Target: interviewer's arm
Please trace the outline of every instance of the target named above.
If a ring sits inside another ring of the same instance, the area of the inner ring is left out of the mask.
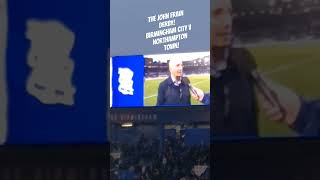
[[[201,101],[203,104],[208,105],[210,104],[210,93],[205,93]]]
[[[192,89],[195,91],[190,91],[191,94],[194,99],[202,103],[203,104],[207,105],[210,104],[210,93],[205,93],[200,89],[196,87],[192,86]]]
[[[284,119],[279,119],[281,113],[278,108],[272,107],[268,102],[263,99],[261,95],[257,92],[258,99],[260,103],[260,107],[266,114],[270,120],[283,122],[291,128],[300,135],[305,136],[320,136],[320,100],[308,101],[302,98],[297,95],[291,90],[272,81],[271,81],[264,77],[268,85],[276,95],[280,103],[285,111],[285,115],[286,115]]]
[[[320,100],[308,101],[302,100],[302,104],[298,115],[296,119],[291,126],[291,128],[292,128],[301,135],[306,136],[319,136],[320,134]]]

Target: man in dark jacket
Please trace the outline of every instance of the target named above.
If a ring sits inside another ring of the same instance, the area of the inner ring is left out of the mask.
[[[216,137],[221,136],[258,136],[257,111],[257,103],[255,97],[254,84],[249,74],[240,71],[234,61],[244,58],[249,58],[244,54],[248,53],[247,50],[230,48],[230,53],[228,58],[227,56],[227,65],[225,69],[214,72],[213,76],[211,79],[211,85],[213,96],[211,116],[212,122],[212,131]]]
[[[258,136],[257,109],[254,88],[254,84],[249,74],[240,70],[237,62],[242,61],[246,58],[253,58],[247,50],[234,48],[231,47],[232,33],[232,19],[231,4],[230,0],[217,0],[212,2],[211,19],[211,63],[212,67],[211,86],[212,97],[211,104],[211,131],[213,134],[213,138],[237,137]],[[254,59],[250,59],[250,61],[254,61]]]
[[[182,77],[183,73],[183,68],[182,61],[180,60],[173,60],[169,62],[169,67],[170,75],[168,78],[161,82],[158,88],[157,105],[157,106],[170,105],[188,105],[192,104],[190,99],[191,97],[189,89],[189,85],[185,78]]]

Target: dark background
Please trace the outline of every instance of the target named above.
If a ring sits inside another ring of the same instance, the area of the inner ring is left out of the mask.
[[[70,144],[68,145],[26,145],[4,146],[0,147],[0,179],[3,180],[56,180],[104,180],[108,179],[109,163],[108,165],[109,147],[105,144]]]
[[[242,141],[215,142],[211,147],[211,164],[212,168],[211,179],[271,179],[301,180],[308,179],[308,180],[319,179],[320,175],[319,173],[320,167],[319,163],[320,159],[319,154],[320,147],[319,140],[315,139],[287,139],[281,138],[279,139],[266,139]]]

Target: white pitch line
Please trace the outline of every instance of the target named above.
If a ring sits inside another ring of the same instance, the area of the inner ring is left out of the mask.
[[[262,74],[267,75],[273,74],[284,71],[288,70],[299,65],[301,65],[306,64],[306,63],[315,61],[317,59],[310,58],[312,59],[307,59],[296,61],[298,62],[289,63],[273,68],[272,70],[262,71]]]
[[[148,99],[154,97],[158,96],[156,95],[158,94],[155,94],[150,96],[144,97],[144,99]]]
[[[204,80],[197,82],[191,85],[195,85],[205,82],[203,81],[207,81],[210,79],[205,79],[207,80]],[[157,97],[157,94],[155,94],[150,96],[144,97],[144,99],[148,99],[153,97]]]

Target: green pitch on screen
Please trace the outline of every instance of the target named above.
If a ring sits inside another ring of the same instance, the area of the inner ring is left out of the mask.
[[[146,80],[144,84],[144,106],[154,106],[156,105],[158,89],[159,84],[165,79],[164,77],[164,79],[160,79]],[[210,79],[209,75],[205,75],[201,76],[198,75],[194,76],[188,76],[189,79],[191,84],[196,87],[203,90],[206,93],[210,91]],[[192,99],[191,104],[194,105],[199,105],[202,104]]]

